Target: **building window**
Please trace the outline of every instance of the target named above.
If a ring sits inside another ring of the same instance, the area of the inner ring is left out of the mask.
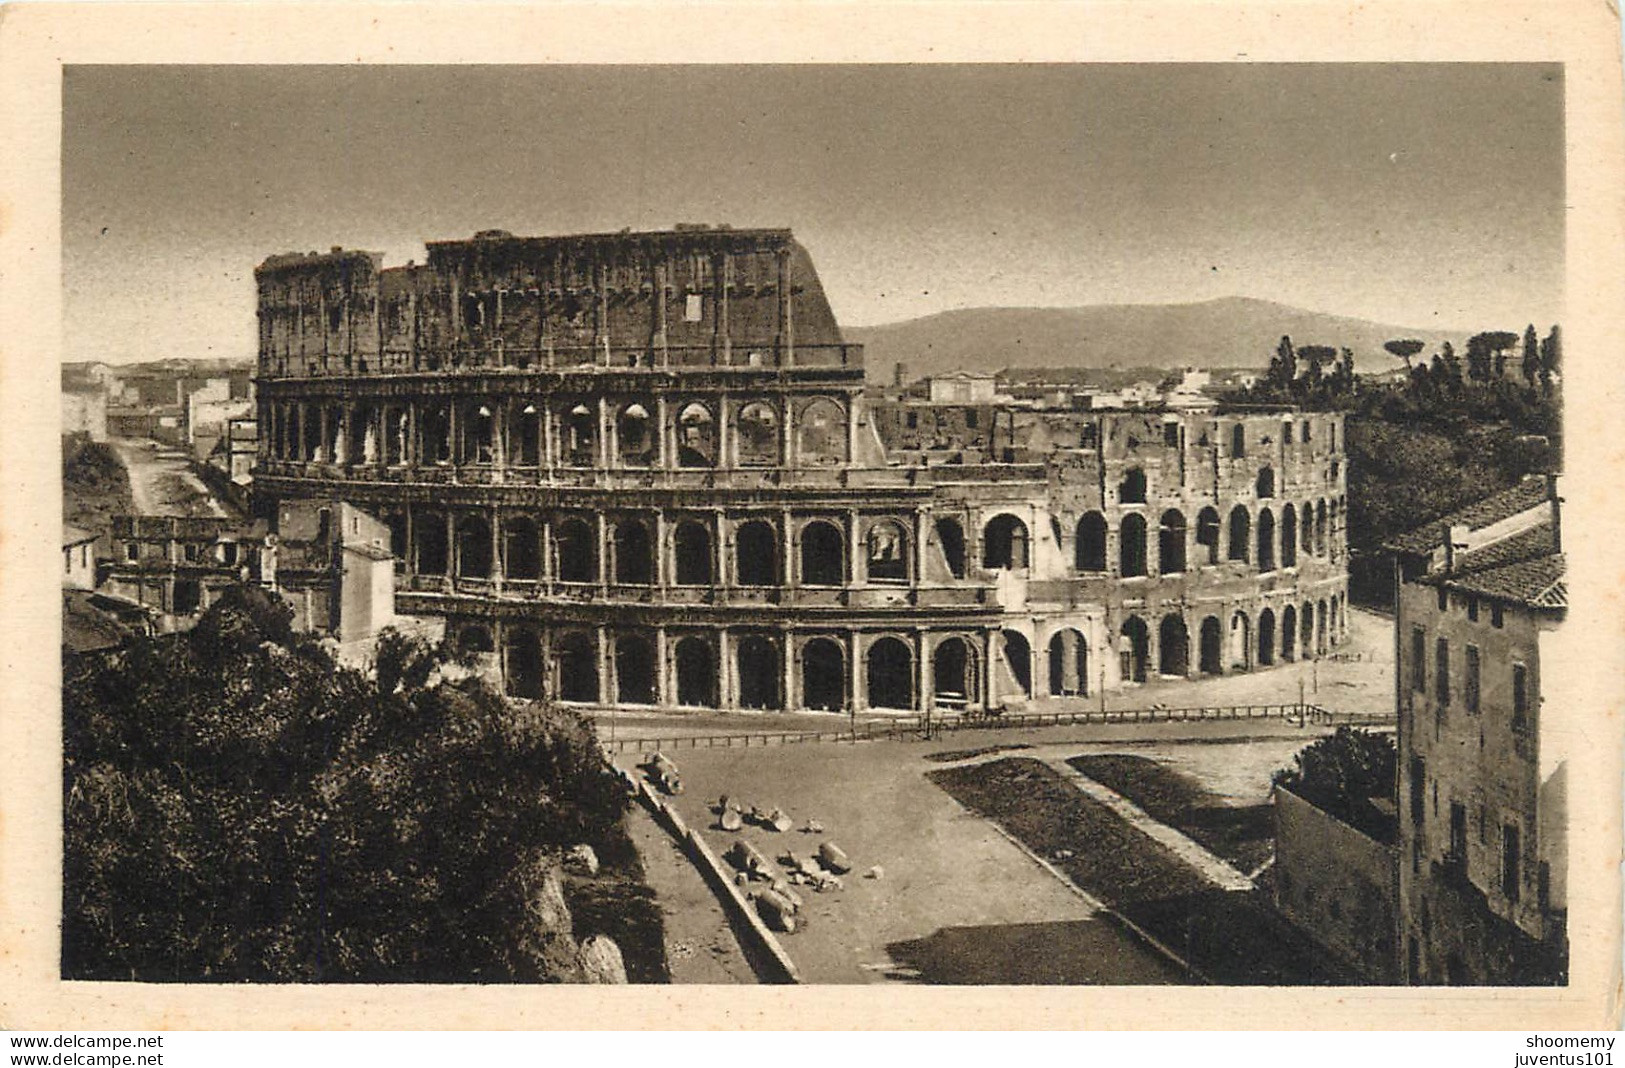
[[[1441,612],[1447,612],[1449,606],[1448,591],[1442,586],[1437,589],[1437,609]]]
[[[688,322],[700,322],[703,318],[703,307],[704,299],[702,294],[696,293],[686,294],[684,313],[684,319]]]
[[[1470,597],[1467,600],[1467,615],[1470,622],[1477,622],[1479,618],[1479,602],[1477,597]]]
[[[918,412],[908,411],[905,417],[906,427],[909,429],[916,429],[918,425]]]
[[[1468,645],[1465,652],[1464,698],[1467,710],[1471,713],[1478,713],[1480,705],[1480,655],[1477,646]]]
[[[1521,664],[1514,664],[1512,670],[1513,707],[1511,724],[1514,731],[1528,731],[1527,668]]]
[[[965,426],[969,429],[979,429],[979,412],[974,409],[967,409],[965,413]]]
[[[1311,421],[1305,420],[1301,427],[1301,443],[1308,443],[1311,439]]]
[[[1451,696],[1449,674],[1449,642],[1443,638],[1437,638],[1435,646],[1435,697],[1437,704],[1441,710],[1449,705]]]
[[[192,543],[183,544],[183,557],[186,562],[191,563],[196,563],[199,557],[197,545]]]
[[[1165,447],[1172,448],[1177,448],[1179,445],[1179,438],[1180,424],[1170,422],[1163,425],[1164,441]]]
[[[1503,606],[1499,603],[1492,603],[1491,608],[1491,626],[1498,629],[1504,627],[1504,611]]]
[[[1520,832],[1517,826],[1508,824],[1503,827],[1502,874],[1502,890],[1509,902],[1517,902],[1520,896],[1521,856]]]
[[[1425,632],[1422,627],[1412,627],[1410,657],[1411,665],[1411,687],[1414,693],[1426,693]]]
[[[1244,424],[1237,424],[1233,426],[1231,432],[1231,454],[1233,458],[1244,458],[1246,454],[1246,434]]]

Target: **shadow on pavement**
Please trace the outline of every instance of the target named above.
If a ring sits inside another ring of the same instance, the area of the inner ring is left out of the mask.
[[[1115,921],[1105,916],[1082,920],[941,928],[924,938],[890,943],[886,949],[898,968],[891,977],[926,984],[951,985],[1176,985],[1190,982],[1179,968],[1140,945]]]

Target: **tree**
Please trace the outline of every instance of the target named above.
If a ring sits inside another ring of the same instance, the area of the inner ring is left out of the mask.
[[[1371,804],[1372,799],[1391,800],[1395,799],[1397,755],[1391,736],[1345,726],[1304,748],[1295,756],[1293,768],[1279,770],[1273,777],[1274,785],[1288,790],[1355,827],[1374,834],[1392,833],[1392,829]]]
[[[1539,377],[1543,392],[1549,396],[1552,391],[1554,376],[1560,374],[1561,362],[1561,339],[1559,326],[1553,325],[1547,337],[1542,341]]]
[[[1468,341],[1468,376],[1474,380],[1485,383],[1504,374],[1506,353],[1518,340],[1518,335],[1505,331],[1487,331],[1473,335]]]
[[[1523,354],[1520,369],[1521,374],[1527,385],[1533,388],[1538,381],[1541,362],[1538,337],[1532,323],[1527,326],[1523,336]]]
[[[1417,339],[1395,339],[1385,343],[1384,348],[1392,355],[1403,360],[1408,374],[1411,368],[1411,359],[1424,348],[1424,342]]]
[[[1297,357],[1289,335],[1283,335],[1278,344],[1276,355],[1271,362],[1268,378],[1270,383],[1284,391],[1290,390],[1297,376]]]

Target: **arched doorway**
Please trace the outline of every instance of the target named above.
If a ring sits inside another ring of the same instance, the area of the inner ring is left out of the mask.
[[[1258,663],[1262,666],[1272,666],[1275,661],[1276,623],[1274,612],[1268,608],[1261,610],[1259,618]]]
[[[1183,677],[1189,673],[1189,652],[1188,631],[1182,616],[1175,614],[1170,614],[1163,617],[1159,626],[1159,675]]]
[[[676,641],[674,655],[678,705],[711,708],[718,704],[716,682],[716,659],[714,649],[709,641],[697,636],[688,636]]]
[[[542,677],[542,663],[539,637],[535,628],[525,625],[507,627],[504,634],[504,675],[508,694],[516,698],[536,700],[543,696]]]
[[[556,690],[561,701],[593,703],[599,700],[598,671],[596,649],[592,638],[583,632],[569,632],[558,637],[554,647],[554,669],[557,681]]]
[[[1300,633],[1301,655],[1303,659],[1311,659],[1314,654],[1313,636],[1314,630],[1314,603],[1305,601],[1300,608]]]
[[[1120,576],[1125,577],[1145,576],[1147,563],[1146,538],[1146,519],[1137,513],[1129,513],[1122,517],[1119,538],[1120,560]]]
[[[1232,509],[1229,519],[1229,533],[1228,560],[1246,562],[1250,557],[1250,536],[1251,520],[1246,508],[1239,505]]]
[[[781,681],[780,653],[777,643],[766,637],[753,635],[742,638],[738,641],[736,659],[739,690],[738,697],[741,707],[751,709],[777,709],[782,707],[780,687]]]
[[[796,436],[797,462],[804,466],[836,466],[845,462],[847,439],[845,413],[841,406],[825,397],[810,401],[800,412],[796,422]]]
[[[866,678],[869,706],[874,708],[909,709],[914,708],[912,654],[908,645],[899,639],[890,636],[877,639],[869,647],[866,659]]]
[[[1162,513],[1159,529],[1159,572],[1163,574],[1176,574],[1186,570],[1186,550],[1187,528],[1184,514],[1175,508]]]
[[[959,636],[949,636],[940,641],[934,651],[932,665],[935,702],[941,706],[963,708],[978,699],[979,689],[975,656],[968,642]]]
[[[771,586],[777,584],[777,539],[773,526],[764,521],[754,520],[740,526],[736,533],[736,580],[741,586]]]
[[[505,521],[503,530],[505,547],[504,578],[518,580],[535,580],[541,577],[540,545],[536,523],[527,517],[515,517]]]
[[[1327,608],[1326,601],[1322,600],[1317,604],[1316,621],[1317,634],[1316,645],[1317,654],[1323,655],[1328,652],[1327,629]]]
[[[1123,683],[1141,683],[1146,681],[1148,665],[1149,639],[1149,630],[1145,622],[1136,616],[1131,616],[1123,624],[1120,630],[1120,667]]]
[[[716,465],[716,441],[715,424],[710,409],[702,403],[694,402],[685,406],[679,413],[677,427],[677,444],[678,466],[686,468],[708,468]]]
[[[983,539],[983,565],[989,569],[1023,569],[1029,566],[1029,537],[1027,527],[1018,517],[1008,514],[1000,514],[989,521],[984,530]]]
[[[1292,568],[1296,566],[1297,546],[1297,520],[1294,506],[1289,503],[1284,506],[1281,524],[1281,564],[1283,568]]]
[[[1284,661],[1291,662],[1296,661],[1297,639],[1297,616],[1295,607],[1289,604],[1283,610],[1281,618],[1280,637],[1280,645],[1281,657]]]
[[[800,560],[801,566],[800,580],[803,585],[818,586],[841,586],[845,580],[844,541],[841,530],[831,522],[819,520],[807,523],[801,531]]]
[[[673,537],[673,551],[675,567],[675,584],[683,586],[710,586],[713,582],[712,551],[710,530],[699,520],[684,520],[676,526]]]
[[[1221,525],[1219,515],[1215,508],[1209,506],[1202,509],[1198,516],[1196,540],[1199,546],[1203,547],[1203,551],[1198,554],[1204,564],[1217,564],[1220,560]]]
[[[1248,670],[1252,667],[1252,640],[1251,621],[1245,612],[1236,612],[1231,619],[1230,628],[1230,662],[1233,669]]]
[[[615,641],[614,664],[616,683],[616,699],[618,704],[649,705],[655,703],[656,695],[653,643],[644,635],[619,635]]]
[[[1075,553],[1076,570],[1090,572],[1102,572],[1106,571],[1107,551],[1107,525],[1104,516],[1098,512],[1091,511],[1082,516],[1076,528]]]
[[[557,560],[555,571],[559,581],[569,583],[592,583],[598,581],[594,533],[589,525],[581,518],[568,518],[558,525],[554,541]]]
[[[652,542],[647,524],[642,520],[629,518],[616,522],[613,539],[614,563],[614,575],[616,583],[626,585],[651,585],[653,577],[653,565]]]
[[[1200,636],[1199,665],[1201,673],[1205,675],[1221,675],[1223,670],[1222,651],[1222,629],[1219,619],[1213,616],[1203,618],[1200,628]]]
[[[492,537],[490,524],[482,517],[470,516],[460,521],[457,528],[457,573],[459,577],[482,579],[489,578],[491,574]]]
[[[832,711],[842,709],[846,703],[846,677],[844,652],[839,643],[829,638],[815,638],[808,641],[802,649],[802,706],[807,709]]]
[[[1004,658],[1012,675],[1013,680],[1024,698],[1030,698],[1032,691],[1032,657],[1030,644],[1024,635],[1014,630],[1003,630],[1000,639]]]
[[[955,578],[963,578],[965,574],[965,538],[963,528],[957,520],[949,518],[937,519],[935,526],[938,539],[950,574]]]
[[[1271,511],[1267,507],[1259,512],[1257,527],[1257,562],[1259,572],[1269,572],[1275,570],[1275,520]]]
[[[1051,696],[1081,696],[1088,694],[1088,648],[1084,635],[1076,629],[1066,628],[1055,633],[1049,641],[1049,691]]]

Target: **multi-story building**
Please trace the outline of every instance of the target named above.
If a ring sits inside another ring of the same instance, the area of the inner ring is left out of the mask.
[[[1537,477],[1400,538],[1389,547],[1396,553],[1400,844],[1399,915],[1405,979],[1412,983],[1529,985],[1562,981],[1566,971],[1566,770],[1561,709],[1542,707],[1541,670],[1567,606],[1557,480]]]
[[[1087,693],[1156,678],[1249,669],[1323,651],[1345,632],[1342,417],[1286,411],[1029,413],[981,405],[871,404],[859,346],[844,343],[809,256],[787,231],[683,227],[672,231],[521,239],[499,231],[428,245],[428,263],[383,268],[380,255],[349,250],[273,256],[259,266],[258,493],[270,516],[282,500],[350,501],[387,523],[400,572],[399,611],[442,619],[465,648],[487,652],[511,693],[599,705],[783,709],[974,707]],[[951,419],[963,440],[927,438],[921,420]]]

